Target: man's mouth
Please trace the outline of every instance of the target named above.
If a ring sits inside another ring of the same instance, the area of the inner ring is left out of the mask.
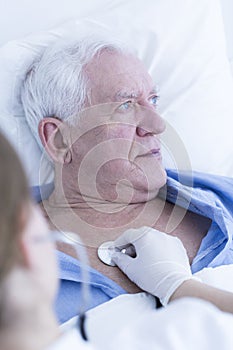
[[[148,153],[156,156],[161,156],[161,152],[159,147],[158,149],[153,149]]]
[[[139,155],[139,157],[155,157],[157,159],[162,159],[161,151],[160,148],[155,148],[157,149],[152,149],[148,152],[144,154]]]

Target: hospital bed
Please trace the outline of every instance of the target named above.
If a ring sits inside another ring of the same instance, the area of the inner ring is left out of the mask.
[[[163,138],[165,164],[169,167],[181,168],[187,170],[193,169],[199,171],[228,176],[233,176],[233,140],[232,136],[233,82],[231,71],[233,59],[232,22],[233,4],[231,0],[175,0],[149,0],[145,3],[139,0],[130,1],[110,0],[83,1],[71,0],[44,0],[38,1],[22,0],[18,2],[10,0],[0,2],[0,46],[0,75],[1,79],[0,108],[0,126],[16,147],[26,168],[30,182],[33,186],[50,182],[52,169],[46,164],[42,170],[40,164],[41,152],[26,123],[20,100],[20,85],[31,62],[47,46],[59,38],[71,33],[76,35],[83,31],[102,30],[113,34],[118,33],[129,45],[134,45],[139,56],[144,62],[159,88],[160,99],[159,104],[159,111],[167,121],[168,126]]]
[[[45,188],[45,193],[49,189],[53,178],[53,170],[47,159],[43,157],[42,152],[26,123],[20,98],[20,90],[23,79],[33,60],[37,58],[46,46],[54,43],[57,39],[86,32],[104,31],[112,35],[117,35],[136,50],[138,55],[144,62],[159,88],[160,96],[159,111],[167,122],[167,129],[162,140],[165,166],[188,171],[194,170],[229,177],[233,177],[233,140],[232,136],[233,92],[233,24],[232,20],[233,4],[232,0],[123,0],[98,0],[94,1],[60,0],[44,0],[38,1],[22,0],[18,2],[10,0],[0,2],[0,128],[14,145],[25,167],[30,184],[35,189]],[[229,290],[233,290],[228,276],[218,272],[211,283],[224,285]],[[207,273],[207,280],[213,277]]]

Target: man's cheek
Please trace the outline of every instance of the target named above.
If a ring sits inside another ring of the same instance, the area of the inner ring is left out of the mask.
[[[111,199],[112,201],[116,200],[119,196],[119,191],[123,185],[124,191],[132,187],[131,170],[131,163],[127,160],[119,159],[115,159],[107,162],[102,165],[98,170],[96,174],[96,187],[99,194],[103,199]],[[127,181],[127,186],[122,183]],[[130,191],[130,199],[132,196],[131,189]],[[127,194],[127,198],[129,197],[128,194],[124,193],[125,196]]]
[[[97,128],[90,131],[86,133],[73,135],[72,143],[72,147],[74,155],[81,159],[97,146],[105,141],[106,137],[106,130],[100,127]]]
[[[136,131],[136,125],[127,123],[126,122],[124,123],[120,122],[122,123],[112,123],[108,125],[108,135],[107,135],[110,140],[110,138],[115,139],[119,139],[119,138],[131,140],[134,139]]]
[[[112,159],[102,164],[102,166],[98,169],[96,178],[100,180],[100,179],[104,179],[107,183],[115,184],[120,180],[129,178],[132,168],[132,164],[126,159]]]

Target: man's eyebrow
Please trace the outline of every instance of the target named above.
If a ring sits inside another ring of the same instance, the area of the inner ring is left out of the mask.
[[[156,85],[154,85],[151,90],[150,93],[151,94],[158,94],[159,92],[158,86]]]
[[[117,100],[128,99],[133,99],[137,98],[140,94],[139,92],[135,93],[137,92],[128,92],[124,91],[120,91],[115,95],[115,99]]]
[[[135,99],[139,97],[142,93],[140,91],[136,92],[135,92],[120,91],[116,93],[115,98],[116,101],[121,101],[123,99]],[[156,94],[158,94],[158,88],[155,84],[155,86],[153,86],[149,93],[149,95]]]

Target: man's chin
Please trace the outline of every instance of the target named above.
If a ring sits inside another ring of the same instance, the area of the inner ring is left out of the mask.
[[[142,188],[135,190],[134,188],[134,195],[131,200],[130,203],[131,204],[141,203],[145,203],[154,199],[158,196],[160,190],[166,183],[166,179],[165,181],[161,181],[160,183],[157,182],[154,187],[147,189],[149,188],[141,187]]]

